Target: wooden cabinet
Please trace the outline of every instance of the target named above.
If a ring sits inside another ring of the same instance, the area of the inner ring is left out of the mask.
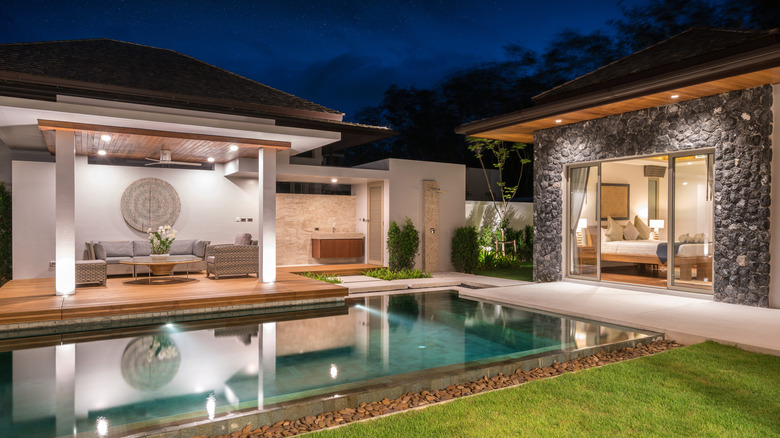
[[[363,256],[363,238],[358,239],[312,239],[312,257],[317,258],[350,258]]]

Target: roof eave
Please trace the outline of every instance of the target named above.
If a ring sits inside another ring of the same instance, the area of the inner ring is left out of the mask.
[[[477,136],[482,133],[569,112],[622,101],[651,94],[761,70],[780,66],[780,44],[776,44],[755,49],[749,52],[736,54],[732,56],[678,69],[679,65],[668,65],[669,73],[639,79],[610,87],[604,85],[599,89],[582,94],[572,95],[565,99],[491,118],[467,123],[456,128],[455,132],[459,134]]]

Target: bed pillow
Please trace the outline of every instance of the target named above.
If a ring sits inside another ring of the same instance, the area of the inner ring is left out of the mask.
[[[608,225],[606,235],[606,241],[619,241],[623,240],[623,227],[613,219],[610,217],[608,217]]]
[[[638,233],[638,240],[649,240],[650,234],[652,230],[645,223],[639,216],[635,216],[633,225],[637,229]]]
[[[697,233],[692,237],[693,241],[693,243],[704,243],[706,238],[706,234],[704,233]]]
[[[681,243],[693,243],[693,238],[687,233],[683,234],[682,234],[679,236],[677,241]]]
[[[625,227],[624,226],[623,233],[623,238],[626,240],[637,240],[639,236],[639,232],[635,226],[630,222],[629,221]]]

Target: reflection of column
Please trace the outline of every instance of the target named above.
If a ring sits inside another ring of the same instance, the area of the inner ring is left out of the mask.
[[[369,332],[368,307],[368,299],[364,298],[363,306],[357,306],[351,309],[351,311],[355,312],[355,346],[356,356],[366,359],[368,356]]]
[[[68,344],[64,345],[57,345],[55,349],[55,376],[56,398],[56,432],[58,436],[71,435],[75,435],[75,367],[76,357],[75,344]]]
[[[258,408],[262,409],[264,405],[264,396],[267,394],[274,394],[275,390],[276,370],[276,322],[259,324],[258,349]]]
[[[388,313],[389,297],[387,295],[382,297],[381,306],[381,335],[382,357],[383,370],[386,372],[389,371],[389,354],[390,356],[389,347],[389,317]]]

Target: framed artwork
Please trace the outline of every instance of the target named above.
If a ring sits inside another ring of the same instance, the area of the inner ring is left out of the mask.
[[[601,200],[600,205],[601,219],[606,220],[609,216],[616,220],[627,220],[629,215],[630,195],[630,184],[619,184],[601,183]]]

